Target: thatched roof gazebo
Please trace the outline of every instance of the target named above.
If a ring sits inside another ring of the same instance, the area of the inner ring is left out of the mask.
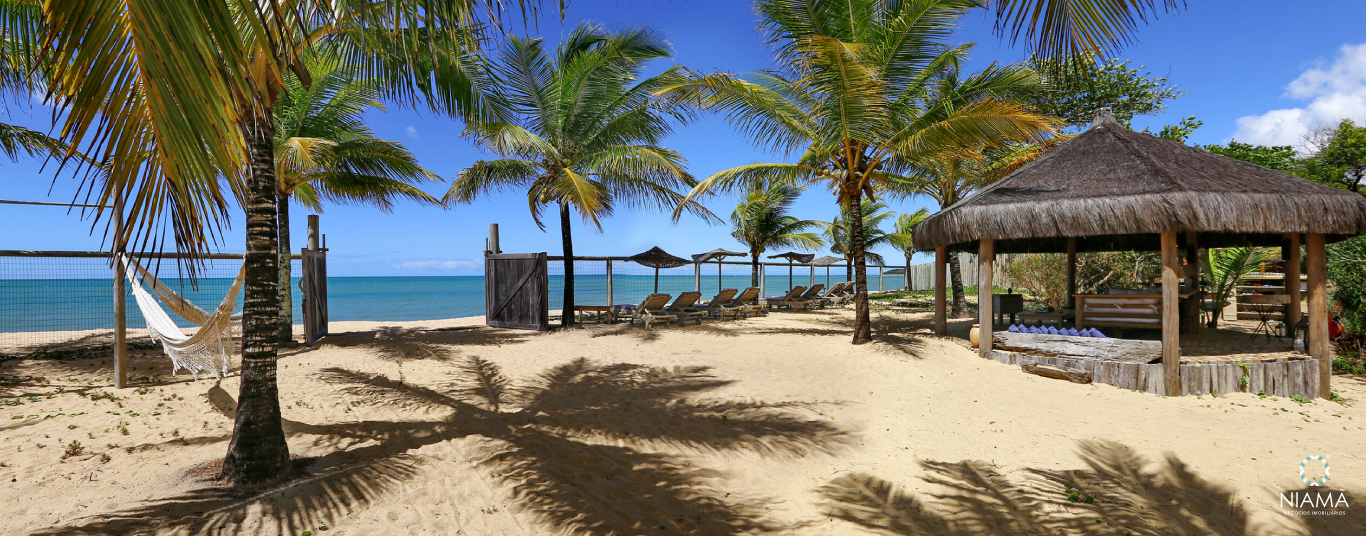
[[[708,252],[691,255],[693,262],[699,265],[697,272],[697,276],[698,281],[696,284],[700,289],[700,265],[703,263],[716,260],[718,264],[718,293],[720,293],[723,287],[722,262],[726,257],[747,255],[746,253],[726,250],[722,248],[717,248]]]
[[[789,289],[793,288],[793,263],[801,263],[805,264],[809,263],[815,258],[815,254],[795,252],[786,252],[780,254],[767,256],[771,259],[780,258],[786,259],[789,263]],[[812,277],[814,280],[814,265],[811,269]]]
[[[654,268],[654,292],[658,293],[659,273],[660,268],[673,268],[690,264],[691,262],[668,253],[660,248],[656,246],[646,251],[626,258],[625,261],[634,262],[645,266]]]
[[[1307,247],[1309,271],[1309,354],[1319,361],[1319,390],[1327,398],[1331,366],[1328,354],[1325,244],[1366,233],[1366,199],[1354,193],[1333,189],[1304,179],[1131,130],[1118,123],[1108,110],[1102,110],[1087,130],[991,186],[928,218],[914,229],[915,249],[936,252],[935,330],[945,332],[944,268],[949,251],[978,251],[979,259],[980,349],[985,357],[991,352],[992,264],[995,253],[1068,253],[1068,296],[1075,295],[1075,253],[1097,251],[1162,251],[1163,264],[1161,305],[1162,359],[1167,393],[1179,393],[1178,293],[1182,270],[1179,248],[1184,250],[1188,265],[1197,266],[1196,247],[1289,246],[1289,265],[1298,266],[1301,240]],[[1287,286],[1291,294],[1286,323],[1299,322],[1299,284]],[[1198,278],[1198,270],[1188,283],[1193,290]]]

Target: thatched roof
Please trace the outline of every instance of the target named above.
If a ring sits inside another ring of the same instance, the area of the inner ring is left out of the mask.
[[[767,256],[771,259],[778,258],[788,259],[789,263],[796,262],[805,264],[811,262],[815,256],[814,254],[794,252],[787,252],[780,254]]]
[[[629,257],[625,260],[655,268],[672,268],[692,263],[691,261],[677,257],[668,253],[656,246],[647,251]]]
[[[845,262],[845,259],[840,257],[826,256],[822,256],[811,261],[810,264],[817,266],[829,266],[837,264],[841,264]]]
[[[691,255],[694,263],[700,263],[707,262],[711,260],[722,259],[726,257],[739,256],[744,256],[748,253],[731,251],[722,248],[718,248],[708,252]]]
[[[989,187],[928,218],[914,229],[915,248],[926,252],[943,245],[961,249],[983,238],[995,239],[997,253],[1066,251],[1066,237],[1078,237],[1079,251],[1159,249],[1157,233],[1170,230],[1196,232],[1200,247],[1217,247],[1240,244],[1277,245],[1286,233],[1328,234],[1330,242],[1366,233],[1366,200],[1358,194],[1335,189],[1297,177],[1125,128],[1105,109],[1084,132]]]

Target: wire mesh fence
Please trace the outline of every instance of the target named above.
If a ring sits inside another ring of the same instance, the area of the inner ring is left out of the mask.
[[[113,270],[108,258],[89,254],[71,257],[0,254],[0,355],[27,354],[43,348],[110,345],[115,324]],[[221,303],[242,265],[242,259],[208,259],[194,282],[184,273],[176,259],[146,260],[146,268],[173,290],[201,308],[210,311]],[[146,324],[129,285],[125,285],[126,323],[129,340],[147,338]],[[298,283],[302,271],[299,260],[292,262],[293,315],[296,323],[302,322],[301,297]],[[194,324],[167,310],[170,317],[182,328],[196,328]]]

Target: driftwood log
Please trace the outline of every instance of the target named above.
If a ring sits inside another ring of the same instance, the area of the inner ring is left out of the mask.
[[[993,336],[993,348],[1001,350],[1040,356],[1100,360],[1144,364],[1161,362],[1161,342],[1157,341],[1103,338],[1095,338],[1025,333],[995,332]]]
[[[1021,368],[1024,372],[1050,378],[1061,379],[1067,380],[1079,384],[1087,384],[1092,383],[1092,376],[1089,371],[1081,370],[1070,370],[1033,363],[1021,364]]]

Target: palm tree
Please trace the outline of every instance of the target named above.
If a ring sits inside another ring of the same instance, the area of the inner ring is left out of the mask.
[[[583,23],[572,31],[554,52],[547,52],[541,40],[508,36],[491,75],[499,80],[498,95],[516,115],[514,121],[473,121],[467,124],[466,135],[481,147],[505,158],[479,161],[459,172],[444,199],[467,204],[488,193],[510,189],[526,191],[533,221],[544,230],[541,215],[547,204],[558,207],[564,260],[563,326],[573,324],[574,276],[571,226],[573,214],[600,230],[601,219],[612,214],[618,203],[637,207],[686,210],[712,218],[702,206],[685,200],[675,189],[695,183],[685,170],[685,160],[679,153],[659,145],[672,130],[671,120],[687,119],[680,106],[650,97],[665,84],[679,80],[679,68],[673,66],[657,76],[638,80],[649,60],[670,57],[670,45],[656,32],[642,28],[610,33],[597,24]]]
[[[151,9],[132,3],[111,4],[86,0],[53,0],[43,3],[45,74],[62,118],[62,140],[104,163],[97,182],[91,166],[81,164],[102,205],[119,196],[130,206],[124,235],[114,239],[116,251],[134,238],[159,249],[164,225],[170,225],[177,248],[195,255],[203,254],[217,238],[229,208],[219,181],[223,178],[247,213],[241,380],[234,430],[223,465],[223,476],[237,486],[264,486],[286,477],[292,466],[281,424],[276,379],[279,307],[274,109],[283,95],[288,71],[296,73],[306,87],[312,80],[300,57],[312,46],[334,46],[353,68],[385,83],[386,96],[402,102],[425,100],[435,112],[472,115],[490,109],[480,95],[485,83],[472,75],[474,36],[470,28],[479,26],[490,4],[479,0],[434,3],[401,0],[381,3],[310,0],[268,0],[264,2],[164,0]]]
[[[757,183],[747,191],[730,216],[733,237],[748,248],[751,257],[752,275],[751,286],[759,287],[760,255],[771,248],[792,248],[804,250],[816,250],[824,244],[817,234],[805,230],[821,226],[821,222],[813,220],[801,220],[788,214],[803,188],[789,185],[777,185],[767,188]]]
[[[871,250],[890,243],[890,235],[881,229],[882,225],[893,215],[885,203],[864,199],[861,205],[863,242],[867,261],[877,266],[885,266],[885,258],[880,254]],[[852,255],[850,249],[852,230],[850,212],[841,206],[841,214],[830,222],[826,223],[823,233],[830,244],[830,252],[843,256],[846,261],[847,274],[852,274]]]
[[[914,227],[928,218],[930,214],[927,208],[921,208],[913,213],[905,213],[900,215],[895,222],[893,232],[888,235],[888,242],[905,256],[905,289],[910,291],[911,262],[913,255],[916,251],[913,244]]]
[[[1215,328],[1224,308],[1236,294],[1237,288],[1248,275],[1261,269],[1262,264],[1277,257],[1276,253],[1264,248],[1248,247],[1234,247],[1221,249],[1206,249],[1202,265],[1205,277],[1209,280],[1211,289],[1211,299],[1215,309],[1209,323],[1209,328]]]
[[[372,206],[389,213],[396,197],[441,206],[440,201],[418,188],[420,182],[440,182],[440,177],[424,169],[402,143],[379,139],[364,122],[363,114],[369,110],[383,110],[380,87],[375,80],[358,77],[348,71],[335,53],[306,54],[301,58],[314,83],[306,89],[296,76],[286,77],[286,89],[275,109],[275,145],[279,249],[280,342],[285,343],[292,339],[292,280],[289,211],[291,199],[312,211],[322,212],[322,201]]]
[[[867,297],[862,199],[873,198],[905,163],[955,148],[1042,138],[1052,132],[1055,123],[1001,96],[1040,84],[1038,74],[1019,66],[992,66],[960,83],[961,98],[939,99],[940,83],[965,57],[971,46],[947,47],[941,42],[950,36],[959,17],[980,3],[973,0],[929,0],[917,2],[862,0],[797,2],[758,0],[757,10],[767,43],[777,47],[779,70],[753,73],[743,78],[727,74],[701,75],[667,88],[666,94],[725,114],[731,123],[765,149],[801,154],[795,163],[754,164],[723,170],[702,181],[687,195],[690,199],[760,180],[770,184],[821,184],[834,193],[838,204],[849,212],[849,249],[857,285],[853,342],[858,345],[872,340]]]

